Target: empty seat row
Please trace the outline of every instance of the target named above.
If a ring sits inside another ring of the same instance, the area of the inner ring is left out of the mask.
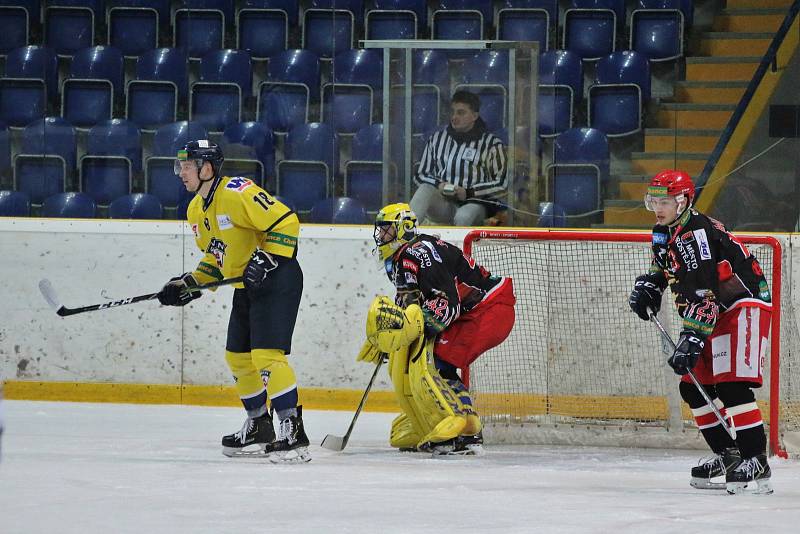
[[[264,59],[289,47],[289,30],[302,22],[301,47],[326,58],[353,47],[355,38],[363,26],[366,39],[417,39],[420,31],[428,26],[426,0],[375,0],[375,9],[364,14],[364,0],[312,0],[299,21],[297,3],[285,0],[246,0],[235,14],[233,0],[186,0],[169,16],[169,5],[162,0],[124,0],[111,6],[106,14],[107,38],[102,42],[118,48],[129,58],[158,47],[165,18],[174,30],[172,44],[197,60],[208,52],[226,47],[226,28],[235,27],[235,47],[252,52],[254,58]],[[491,0],[440,0],[431,16],[431,38],[444,40],[489,39],[538,41],[542,50],[549,49],[551,32],[559,26],[557,0],[506,0],[498,11],[496,33],[488,32],[495,25],[495,11]],[[625,0],[572,0],[562,16],[561,47],[575,52],[585,59],[596,59],[615,51],[618,35],[626,25]],[[629,48],[644,53],[653,60],[670,60],[682,55],[684,29],[692,24],[693,0],[639,0],[630,15]],[[94,32],[98,10],[91,7],[97,0],[62,0],[62,5],[48,5],[44,12],[44,44],[55,49],[59,55],[68,55],[96,43]],[[19,0],[2,9],[2,28],[10,31],[0,33],[0,55],[29,43],[27,20],[31,18],[30,10],[39,11],[26,0]]]
[[[359,200],[347,197],[333,197],[318,200],[309,212],[308,222],[327,224],[367,224],[369,221],[365,207]],[[45,199],[40,212],[42,217],[63,218],[94,218],[98,216],[98,207],[94,199],[88,194],[79,192],[56,193]],[[108,217],[112,219],[162,219],[164,212],[161,202],[155,195],[144,193],[132,193],[115,198],[108,207]],[[0,191],[0,217],[26,217],[31,215],[31,202],[27,193],[18,191]],[[176,215],[178,219],[185,220],[188,201],[182,203]],[[281,198],[285,202],[291,206],[291,201]]]

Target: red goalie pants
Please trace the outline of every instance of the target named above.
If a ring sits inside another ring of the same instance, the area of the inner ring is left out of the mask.
[[[728,382],[747,381],[753,383],[753,387],[760,387],[763,382],[763,363],[768,348],[771,322],[771,306],[767,303],[762,304],[738,306],[721,314],[712,334],[706,341],[698,363],[693,371],[699,382],[707,385]],[[685,375],[681,381],[691,382],[689,376]]]
[[[460,317],[445,330],[438,335],[434,348],[435,356],[459,368],[465,368],[486,351],[502,343],[511,332],[515,319],[514,306],[516,302],[511,278],[505,278],[475,308]]]

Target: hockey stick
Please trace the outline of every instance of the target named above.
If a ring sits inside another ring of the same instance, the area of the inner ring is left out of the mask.
[[[696,387],[723,427],[734,441],[736,438],[736,432],[735,428],[728,424],[704,388],[699,382],[691,369],[687,369],[688,375]],[[673,350],[678,348],[671,337],[655,314],[650,311],[650,320],[659,330],[664,339],[672,346]]]
[[[381,358],[376,367],[367,385],[364,393],[347,430],[343,437],[336,436],[331,434],[326,435],[321,444],[322,447],[334,451],[340,452],[345,448],[352,432],[357,419],[362,410],[372,386],[383,363],[383,358]]]
[[[39,281],[39,288],[43,296],[50,306],[56,311],[57,315],[63,317],[91,311],[101,310],[126,305],[157,298],[159,292],[121,299],[104,303],[74,308],[68,308],[61,304],[58,298],[51,282],[45,278]],[[235,277],[196,286],[191,290],[203,290],[237,283],[242,281],[243,277]]]

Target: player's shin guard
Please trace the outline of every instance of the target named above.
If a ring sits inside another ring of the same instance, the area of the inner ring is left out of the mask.
[[[291,415],[296,415],[296,409],[298,401],[296,377],[283,351],[278,349],[252,349],[252,364],[258,371],[264,386],[268,390],[271,406],[281,420]]]
[[[736,448],[736,444],[718,420],[712,409],[707,404],[696,387],[692,383],[681,382],[679,388],[681,396],[691,410],[698,428],[712,451],[719,456],[727,449]],[[716,388],[712,386],[704,386],[708,394],[721,414],[725,416],[725,406],[723,402],[718,396]]]
[[[253,365],[250,353],[239,353],[226,351],[225,356],[228,366],[232,373],[236,389],[245,410],[250,418],[260,417],[267,413],[267,393],[261,377],[257,370]]]
[[[766,437],[760,410],[755,401],[755,397],[751,388],[747,382],[720,383],[717,388],[719,394],[727,407],[727,414],[737,432],[736,442],[742,455],[742,463],[726,475],[727,492],[731,494],[748,493],[769,494],[773,492],[770,480],[771,476],[771,470],[767,460],[766,451]]]

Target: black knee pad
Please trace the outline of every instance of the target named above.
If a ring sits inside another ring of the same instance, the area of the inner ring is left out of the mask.
[[[721,400],[726,407],[731,407],[749,403],[755,401],[755,397],[753,392],[751,383],[742,381],[738,382],[727,382],[716,384],[716,390]]]
[[[681,381],[679,387],[680,394],[682,398],[692,409],[696,409],[708,405],[702,395],[694,384]],[[713,400],[716,398],[718,393],[713,385],[705,385],[704,388],[709,397]]]

